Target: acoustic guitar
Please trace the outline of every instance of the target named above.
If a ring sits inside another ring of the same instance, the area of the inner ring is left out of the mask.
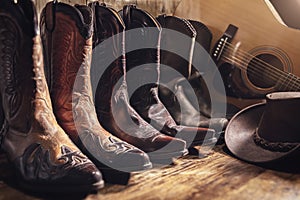
[[[261,101],[267,93],[275,91],[300,91],[300,30],[290,28],[285,25],[272,5],[268,0],[201,0],[197,1],[193,0],[182,0],[177,9],[175,15],[186,18],[200,21],[208,26],[213,35],[211,55],[216,62],[222,75],[225,85],[228,102],[240,108]]]

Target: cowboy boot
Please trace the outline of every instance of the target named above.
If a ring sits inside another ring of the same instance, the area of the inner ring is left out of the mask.
[[[145,120],[163,133],[170,136],[180,138],[186,141],[190,145],[202,144],[208,142],[217,141],[214,137],[215,132],[212,129],[196,127],[189,127],[177,125],[176,123],[164,105],[160,100],[158,96],[158,88],[160,76],[160,66],[159,59],[161,28],[156,19],[148,13],[133,6],[125,6],[122,15],[128,30],[138,28],[140,35],[136,35],[133,37],[134,32],[131,36],[128,32],[126,39],[131,43],[152,45],[152,48],[140,49],[128,53],[126,58],[127,64],[127,71],[132,70],[140,65],[142,65],[144,71],[140,73],[139,80],[134,79],[128,80],[129,89],[132,91],[134,88],[129,86],[138,83],[143,84],[143,81],[148,80],[153,83],[146,84],[135,91],[131,97],[130,102],[133,107],[141,116]],[[147,27],[152,29],[154,33],[148,34],[147,32]]]
[[[1,147],[6,153],[8,158],[14,166],[19,185],[24,189],[33,192],[50,193],[87,192],[91,190],[95,190],[103,186],[103,182],[101,174],[93,163],[84,155],[80,151],[71,141],[56,121],[53,112],[47,85],[44,74],[43,63],[42,48],[38,28],[36,11],[32,1],[28,0],[23,0],[18,3],[8,0],[0,0],[0,79],[1,109],[4,113],[4,122],[0,134]]]
[[[96,108],[99,120],[103,126],[113,134],[125,141],[139,148],[148,153],[151,161],[163,163],[170,162],[173,157],[179,157],[186,153],[185,142],[162,134],[155,129],[142,119],[130,105],[127,91],[126,74],[125,51],[125,27],[123,21],[115,10],[104,5],[100,5],[97,3],[89,4],[94,8],[96,19],[95,28],[94,51],[93,63],[98,64],[94,67],[99,70],[103,70],[103,74],[100,78],[96,92]]]
[[[92,52],[93,12],[88,6],[83,6],[75,5],[74,7],[63,3],[56,3],[50,2],[46,6],[42,13],[42,32],[45,44],[48,61],[47,69],[51,71],[52,86],[50,92],[51,97],[54,107],[54,113],[59,123],[73,141],[95,164],[101,171],[106,182],[115,181],[110,178],[120,171],[124,171],[128,172],[147,169],[153,167],[146,153],[115,137],[105,130],[99,123],[92,98],[92,93],[90,75],[90,68]]]
[[[171,67],[169,68],[163,68],[162,73],[161,72],[163,78],[161,82],[173,90],[173,92],[164,87],[160,86],[160,98],[177,123],[189,126],[196,126],[206,128],[212,128],[217,132],[216,137],[225,128],[228,121],[224,118],[211,118],[211,105],[209,93],[204,80],[201,76],[201,74],[207,71],[203,65],[204,62],[201,56],[203,50],[198,48],[193,42],[199,43],[207,51],[209,51],[211,38],[211,33],[205,25],[199,22],[191,20],[190,21],[173,16],[162,15],[157,18],[163,28],[174,30],[191,38],[191,44],[185,48],[187,49],[185,57],[186,59],[167,51],[161,51],[161,64]],[[178,44],[169,41],[180,40],[177,38],[170,38],[173,36],[168,32],[164,32],[162,36],[162,46],[166,49],[182,48],[183,44]],[[192,65],[201,66],[201,72]],[[180,73],[172,73],[170,69]],[[192,99],[195,95],[196,98]]]

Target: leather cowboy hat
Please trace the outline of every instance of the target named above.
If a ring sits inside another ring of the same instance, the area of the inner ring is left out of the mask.
[[[299,155],[300,139],[300,124],[298,120],[300,120],[300,92],[277,92],[266,95],[266,102],[253,105],[246,108],[237,113],[230,121],[225,132],[225,141],[228,148],[236,157],[249,162],[258,163],[265,163],[273,161],[277,161],[290,156]]]

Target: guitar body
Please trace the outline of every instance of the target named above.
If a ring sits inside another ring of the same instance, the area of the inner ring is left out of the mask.
[[[217,63],[224,81],[228,98],[228,102],[240,108],[257,102],[264,98],[265,94],[275,91],[288,90],[284,85],[288,85],[290,81],[288,73],[300,76],[300,30],[287,27],[281,20],[278,14],[268,0],[201,0],[197,1],[193,0],[182,0],[177,9],[175,15],[186,18],[200,21],[208,26],[213,35],[212,46],[216,44],[223,35],[229,24],[235,25],[238,29],[229,46],[231,51],[226,52]],[[278,70],[286,73],[278,73]]]

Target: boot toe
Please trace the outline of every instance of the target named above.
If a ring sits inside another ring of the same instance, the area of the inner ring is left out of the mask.
[[[150,152],[147,152],[152,162],[168,161],[173,158],[177,158],[187,154],[188,152],[186,148],[186,143],[184,140],[160,134],[154,138],[153,138],[152,142],[156,144],[156,149]]]
[[[188,146],[193,145],[191,146],[198,145],[211,143],[217,141],[215,130],[213,129],[198,127],[191,127],[181,126],[177,129],[180,130],[176,135],[177,138],[180,138],[187,142],[187,144]]]
[[[225,129],[228,123],[228,120],[225,118],[211,118],[211,119],[200,121],[198,126],[201,127],[208,127],[214,129],[218,132],[219,132]]]
[[[90,185],[96,189],[102,188],[104,183],[103,181],[101,172],[100,172],[94,164],[90,163],[91,164],[86,164],[80,167],[78,167],[70,171],[66,176],[62,178],[63,181],[71,184],[78,183],[81,185],[89,186]]]
[[[69,192],[76,193],[84,193],[94,191],[96,191],[104,186],[104,183],[101,172],[99,171],[93,163],[89,162],[84,164],[83,164],[72,169],[67,173],[63,176],[53,181],[52,187],[47,187],[53,191],[61,193],[71,193]]]
[[[96,191],[104,186],[104,182],[102,178],[102,175],[95,165],[89,161],[79,166],[74,167],[70,166],[66,168],[62,168],[59,170],[55,169],[55,173],[49,172],[40,172],[38,177],[34,178],[32,176],[28,177],[21,172],[18,177],[19,177],[18,183],[21,188],[26,191],[30,192],[46,194],[66,194],[88,193],[92,191]],[[40,164],[43,165],[43,163]]]
[[[137,171],[144,170],[148,169],[152,167],[152,163],[151,163],[148,155],[142,151],[138,149],[132,149],[124,154],[119,156],[115,162],[120,169],[130,171]]]

